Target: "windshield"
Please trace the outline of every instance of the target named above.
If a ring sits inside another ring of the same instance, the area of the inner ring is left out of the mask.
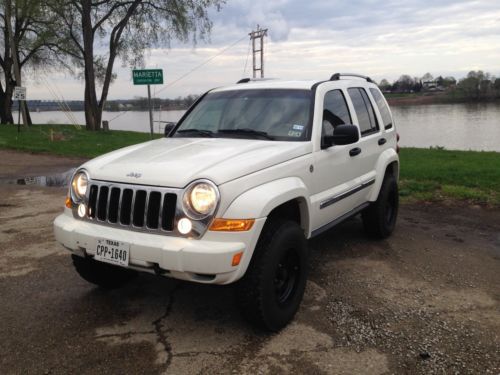
[[[223,137],[261,139],[284,141],[304,141],[310,139],[309,122],[311,99],[311,90],[283,89],[249,89],[208,93],[182,120],[173,137]]]

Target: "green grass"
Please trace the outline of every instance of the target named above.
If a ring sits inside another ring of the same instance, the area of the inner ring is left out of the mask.
[[[122,147],[150,140],[150,135],[146,133],[130,132],[129,131],[87,132],[84,127],[79,129],[71,125],[33,125],[28,128],[21,126],[21,132],[17,133],[17,126],[9,125],[0,125],[0,148],[6,148],[24,151],[47,153],[58,155],[85,157],[91,158]],[[161,135],[155,135],[155,137],[161,137]]]
[[[500,153],[492,152],[453,151],[437,149],[402,148],[400,153],[401,167],[401,184],[400,188],[401,196],[413,200],[442,200],[449,199],[462,200],[474,203],[500,206]]]
[[[490,152],[453,151],[439,149],[427,149],[403,148],[400,153],[401,165],[401,179],[400,190],[403,200],[422,201],[457,200],[500,207],[500,153]],[[143,133],[120,131],[98,132],[87,132],[84,128],[78,129],[70,125],[36,125],[26,129],[21,127],[21,133],[17,134],[17,127],[0,125],[0,147],[32,152],[38,152],[69,156],[75,156],[91,158],[122,147],[150,140],[149,134]]]

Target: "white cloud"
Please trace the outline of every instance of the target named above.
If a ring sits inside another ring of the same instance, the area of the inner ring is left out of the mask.
[[[383,2],[370,0],[312,0],[307,2],[299,0],[232,0],[218,13],[211,13],[214,23],[210,44],[201,43],[195,47],[173,43],[171,49],[155,49],[148,54],[147,65],[151,67],[163,67],[167,84],[187,73],[237,40],[242,40],[218,57],[162,92],[161,97],[173,97],[202,92],[212,87],[233,83],[242,77],[248,50],[247,34],[258,25],[269,30],[269,37],[266,41],[266,76],[296,79],[324,79],[336,71],[355,71],[371,75],[377,79],[385,78],[394,79],[404,73],[419,77],[429,70],[434,75],[447,75],[464,76],[469,70],[480,69],[500,76],[500,9],[495,1],[482,0],[470,1],[444,0],[409,0],[404,2],[393,0]],[[116,64],[118,78],[110,89],[110,98],[126,98],[145,95],[144,87],[134,87],[130,81],[130,70]],[[69,99],[83,99],[83,84],[60,74],[54,74],[52,80]],[[46,89],[41,85],[29,87],[31,98],[50,97]],[[250,57],[245,76],[249,76],[251,61]]]

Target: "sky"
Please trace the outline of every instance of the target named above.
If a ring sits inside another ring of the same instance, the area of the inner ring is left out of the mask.
[[[419,78],[428,72],[434,75],[462,77],[472,70],[481,69],[500,78],[500,0],[461,1],[457,0],[307,0],[228,0],[219,12],[209,11],[213,24],[210,41],[195,44],[174,42],[170,48],[159,48],[147,51],[145,68],[163,68],[165,84],[151,87],[154,97],[169,98],[202,93],[211,88],[232,84],[244,77],[251,77],[252,65],[248,33],[258,25],[269,30],[265,43],[265,78],[327,80],[334,72],[353,72],[368,75],[379,82],[383,77],[393,82],[403,73]],[[83,82],[64,72],[39,73],[23,83],[28,87],[28,98],[52,100],[57,96],[70,100],[83,100]],[[115,62],[117,78],[110,88],[109,99],[126,99],[147,95],[146,87],[132,85],[131,68]],[[211,58],[204,66],[198,67]]]

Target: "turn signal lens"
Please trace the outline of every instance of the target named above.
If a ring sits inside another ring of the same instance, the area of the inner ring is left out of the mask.
[[[221,219],[219,218],[214,220],[210,228],[211,231],[247,231],[251,229],[256,219]]]
[[[67,196],[65,200],[65,206],[68,208],[72,208],[72,202],[69,196]]]
[[[232,259],[232,266],[238,266],[240,263],[243,253],[244,252],[239,252],[234,255]]]

